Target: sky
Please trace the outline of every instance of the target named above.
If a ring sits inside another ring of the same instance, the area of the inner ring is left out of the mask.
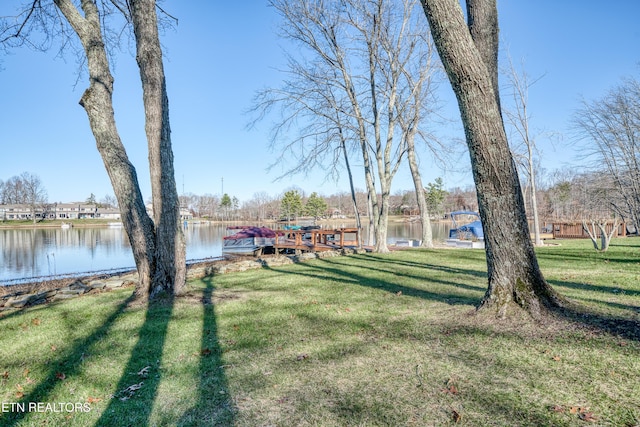
[[[227,193],[245,202],[261,191],[276,197],[291,187],[326,195],[349,190],[345,173],[337,182],[328,180],[322,171],[275,180],[286,165],[267,170],[278,154],[269,150],[269,120],[249,129],[251,117],[248,113],[257,91],[280,85],[287,43],[277,37],[278,16],[264,1],[166,0],[162,7],[179,20],[177,27],[163,35],[176,179],[179,193],[214,194]],[[579,170],[582,159],[569,122],[583,99],[594,100],[602,97],[623,78],[640,75],[640,29],[635,21],[640,12],[639,0],[614,0],[606,3],[594,0],[498,0],[502,57],[507,51],[517,65],[522,64],[531,79],[541,78],[529,89],[530,123],[539,148],[541,165],[545,170],[566,169]],[[86,114],[78,102],[87,85],[86,75],[79,76],[75,57],[56,57],[56,52],[41,53],[22,48],[0,58],[0,181],[26,171],[40,176],[51,202],[85,201],[92,193],[99,199],[114,194],[91,133]],[[140,83],[134,55],[126,51],[118,56],[113,72],[115,79],[114,101],[118,128],[131,160],[136,167],[144,199],[150,197],[150,189]],[[465,151],[446,169],[432,163],[426,152],[421,154],[421,171],[425,184],[443,176],[446,188],[472,185],[468,155]],[[448,83],[442,85],[443,114],[459,122],[457,106]],[[414,188],[406,166],[393,181],[392,193]],[[0,5],[0,16],[12,15],[21,0],[4,0]],[[442,131],[450,140],[464,138],[459,124]],[[355,185],[364,189],[361,179]]]

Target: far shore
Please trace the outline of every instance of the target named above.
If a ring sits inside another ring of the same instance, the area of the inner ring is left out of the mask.
[[[71,219],[67,220],[47,220],[34,223],[30,221],[14,220],[9,220],[0,222],[0,229],[50,228],[61,228],[63,224],[70,224],[74,227],[86,228],[97,227],[107,227],[114,223],[122,223],[118,220],[108,219]],[[202,223],[217,224],[241,225],[248,224],[266,224],[287,225],[289,222],[270,219],[264,220],[212,220],[204,218],[197,218],[185,221],[189,224],[198,224]],[[303,223],[314,223],[318,225],[327,225],[339,227],[345,223],[351,223],[355,221],[353,217],[341,218],[322,219],[314,221],[312,218],[303,217],[290,221],[290,224]],[[419,222],[418,218],[414,216],[401,216],[391,215],[388,222]],[[442,221],[432,219],[432,223]],[[363,223],[367,217],[362,217]]]

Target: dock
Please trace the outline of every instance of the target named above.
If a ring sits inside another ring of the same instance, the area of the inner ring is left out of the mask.
[[[285,230],[283,235],[278,237],[274,246],[276,253],[284,253],[293,251],[297,254],[305,252],[315,252],[336,250],[346,248],[354,248],[358,247],[359,237],[359,232],[357,228],[342,228],[338,229]]]

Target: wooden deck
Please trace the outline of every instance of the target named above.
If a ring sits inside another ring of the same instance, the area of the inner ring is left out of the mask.
[[[286,230],[284,236],[279,236],[275,245],[275,249],[277,253],[292,251],[296,253],[306,252],[327,251],[345,248],[354,248],[358,246],[359,234],[357,228],[342,228],[327,230],[320,229],[310,230]]]

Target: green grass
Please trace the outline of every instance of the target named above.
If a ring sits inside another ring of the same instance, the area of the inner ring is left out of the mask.
[[[412,250],[383,255],[368,254],[322,259],[302,264],[217,276],[189,283],[189,295],[147,309],[130,303],[130,289],[96,295],[5,315],[0,320],[0,402],[86,402],[91,412],[55,413],[0,413],[1,426],[49,425],[53,426],[226,425],[251,426],[425,426],[436,425],[501,426],[634,426],[640,423],[640,239],[619,239],[605,255],[591,250],[589,241],[564,241],[538,250],[540,263],[549,282],[562,294],[579,305],[540,326],[522,315],[501,322],[473,312],[486,289],[486,265],[482,250]]]

